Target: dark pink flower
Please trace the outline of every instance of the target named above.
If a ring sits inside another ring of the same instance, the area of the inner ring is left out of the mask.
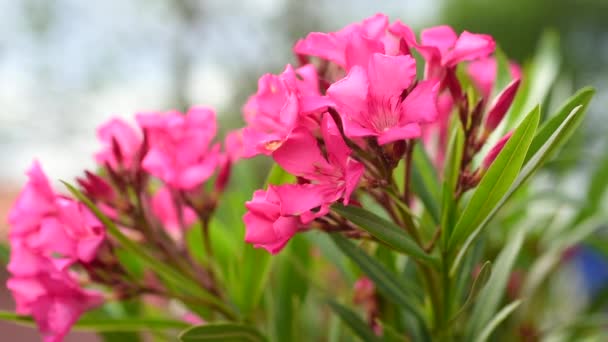
[[[155,192],[151,200],[152,211],[162,224],[164,228],[171,232],[178,232],[189,227],[191,225],[196,221],[196,213],[190,208],[186,206],[180,201],[176,201],[173,197],[169,188],[163,187]],[[183,222],[180,222],[180,216]],[[181,208],[177,208],[178,204]],[[181,209],[181,213],[177,211]]]
[[[485,123],[485,129],[490,132],[494,130],[499,125],[509,109],[514,99],[520,84],[520,79],[515,79],[508,85],[505,88],[501,93],[497,95],[488,112]]]
[[[242,130],[243,152],[244,157],[250,157],[260,154],[268,155],[280,146],[293,129],[299,126],[309,127],[318,125],[318,115],[332,103],[319,93],[318,82],[315,69],[312,65],[307,65],[295,70],[289,64],[281,75],[265,74],[258,82],[258,93],[250,98],[244,107],[245,120],[248,126]]]
[[[405,40],[409,46],[415,47],[426,60],[425,73],[426,78],[436,78],[443,79],[446,69],[455,67],[459,63],[465,61],[471,61],[486,57],[494,52],[495,48],[495,42],[491,36],[483,34],[476,34],[464,31],[459,37],[450,26],[438,26],[421,31],[421,36],[420,43],[418,43],[412,30],[407,26],[398,21],[390,26],[389,31]]]
[[[135,159],[138,152],[141,146],[141,138],[134,128],[124,121],[118,118],[114,118],[102,125],[97,130],[97,136],[104,146],[95,156],[96,161],[102,165],[108,164],[111,168],[115,169],[121,166],[127,169],[131,169],[137,161]]]
[[[415,60],[410,56],[390,56],[376,53],[371,56],[367,69],[357,66],[353,67],[345,78],[331,85],[327,92],[331,100],[335,102],[336,108],[341,115],[345,134],[350,137],[376,136],[380,145],[399,140],[418,138],[421,134],[421,124],[433,122],[437,117],[437,104],[438,82],[431,80],[424,81],[410,89],[415,78],[416,72]]]
[[[388,44],[392,43],[386,35],[386,30],[388,26],[388,17],[383,14],[378,14],[358,23],[351,24],[336,32],[327,33],[315,32],[311,33],[305,38],[298,41],[294,47],[294,53],[301,55],[307,55],[319,57],[333,62],[347,70],[356,65],[366,65],[370,55],[375,52],[385,53],[386,51],[383,40]]]
[[[281,198],[277,191],[279,187],[273,186],[269,186],[268,190],[259,190],[254,193],[251,201],[246,202],[246,207],[248,211],[243,218],[246,228],[245,241],[252,244],[257,248],[265,248],[269,253],[275,254],[282,250],[287,243],[300,228],[301,225],[300,218],[292,213],[285,213],[283,206],[284,204],[290,202],[300,202],[302,197]],[[283,188],[284,195],[288,196],[310,194],[306,190],[306,185],[284,185]],[[319,199],[306,202],[314,202],[313,207],[318,203],[323,202]],[[295,201],[294,198],[299,198]]]
[[[513,132],[509,132],[500,139],[491,149],[487,154],[483,160],[482,164],[482,168],[484,169],[488,169],[500,153],[512,135]]]
[[[32,315],[37,324],[45,342],[60,342],[83,313],[96,307],[103,303],[103,298],[99,293],[83,289],[66,271],[60,271],[48,270],[32,276],[22,277],[13,277],[7,281],[7,287],[12,293],[17,305],[17,314]]]
[[[77,261],[81,261],[87,263],[92,261],[96,255],[98,249],[105,239],[105,230],[101,224],[83,204],[55,194],[50,187],[47,179],[36,161],[28,173],[30,179],[9,213],[10,237],[13,254],[8,269],[15,274],[20,274],[22,270],[36,271],[36,266],[40,265],[39,260],[31,255],[38,254],[47,258],[55,265],[62,269]]]
[[[314,185],[310,190],[319,192],[317,197],[322,199],[320,212],[312,213],[306,213],[302,208],[290,208],[303,204],[307,208],[314,208],[320,204],[316,202],[312,206],[300,199],[296,201],[291,201],[283,204],[283,209],[289,213],[303,213],[303,220],[308,221],[327,213],[331,204],[341,199],[347,204],[364,171],[364,166],[351,157],[351,149],[345,144],[335,123],[329,114],[323,116],[321,130],[327,153],[323,154],[317,143],[316,139],[309,131],[300,128],[295,130],[280,148],[275,151],[272,156],[276,162],[288,172],[304,179]]]
[[[141,114],[137,116],[137,121],[147,136],[149,148],[142,162],[143,169],[162,180],[167,184],[175,189],[190,190],[199,186],[212,176],[217,166],[219,158],[219,144],[209,146],[216,133],[216,124],[215,113],[211,109],[204,107],[194,107],[188,111],[186,115],[174,111],[162,114],[157,113],[147,114]]]

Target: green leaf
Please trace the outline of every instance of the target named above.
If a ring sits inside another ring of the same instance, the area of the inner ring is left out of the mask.
[[[283,169],[277,164],[275,163],[272,167],[266,179],[266,185],[278,185],[295,182],[296,178],[292,175],[287,172]]]
[[[423,322],[422,316],[418,309],[422,305],[410,294],[414,291],[408,291],[409,285],[387,269],[384,265],[374,259],[352,243],[342,236],[338,234],[329,234],[338,248],[356,264],[361,268],[362,272],[366,274],[374,283],[380,293],[384,295],[389,301],[394,303],[411,313],[421,322]]]
[[[533,138],[540,116],[540,108],[536,107],[517,128],[513,134],[481,180],[478,186],[455,226],[453,233],[450,238],[449,245],[449,249],[451,250],[465,239],[485,220],[509,189],[516,179],[521,168],[528,148]]]
[[[375,335],[373,331],[369,328],[367,323],[358,316],[358,315],[348,308],[334,301],[330,300],[328,303],[331,308],[350,329],[363,341],[381,341],[381,339]]]
[[[434,166],[428,157],[421,144],[416,144],[413,153],[413,162],[411,180],[412,191],[417,194],[436,224],[440,222],[439,202],[440,188],[438,177]]]
[[[222,342],[239,342],[243,341],[252,342],[263,342],[267,339],[254,328],[246,325],[229,323],[218,323],[216,324],[206,324],[192,327],[180,333],[179,340],[183,342],[211,341]]]
[[[509,116],[507,116],[507,127],[512,127],[516,125],[519,120],[521,115],[529,111],[538,104],[543,103],[553,84],[558,74],[560,65],[559,38],[556,32],[550,31],[546,31],[541,38],[538,45],[537,50],[529,69],[524,78],[522,86],[515,99]]]
[[[557,112],[549,120],[542,124],[532,142],[526,156],[525,163],[527,163],[534,155],[549,139],[553,134],[572,113],[577,107],[582,106],[578,112],[576,120],[572,124],[572,128],[563,133],[563,137],[559,140],[566,141],[570,137],[573,132],[581,123],[589,103],[595,92],[595,88],[587,87],[580,90],[574,95],[565,101]],[[560,146],[556,144],[552,149],[556,149]]]
[[[570,131],[574,130],[580,122],[576,119],[578,115],[585,115],[579,110],[583,107],[580,106],[573,109],[568,116],[538,150],[528,161],[524,166],[511,187],[494,207],[484,220],[475,228],[474,232],[470,235],[457,255],[450,271],[450,274],[454,274],[466,251],[485,226],[486,226],[498,211],[515,192],[549,157],[551,153],[555,151],[556,147],[564,143],[567,138],[571,135]]]
[[[442,244],[445,248],[452,231],[454,216],[454,211],[456,204],[454,198],[454,194],[459,176],[462,157],[464,146],[464,133],[460,123],[455,123],[448,147],[447,155],[444,166],[444,179],[442,191],[442,197],[441,226],[444,230],[441,237]]]
[[[73,330],[85,331],[104,332],[108,331],[112,332],[121,331],[142,331],[178,329],[183,329],[189,326],[187,322],[166,319],[154,318],[143,318],[139,317],[115,319],[101,319],[97,317],[88,318],[83,317],[74,324]],[[0,311],[0,320],[12,322],[21,325],[32,327],[36,326],[35,322],[31,316],[20,315],[10,312]]]
[[[495,56],[497,63],[496,81],[494,85],[493,94],[495,96],[501,92],[512,80],[510,64],[508,58],[504,52],[500,47],[497,47],[495,51]]]
[[[521,303],[519,299],[506,306],[496,314],[492,320],[488,323],[475,340],[475,342],[486,342],[493,332],[510,314],[516,310]]]
[[[2,265],[7,265],[9,261],[10,257],[10,250],[9,246],[3,243],[0,243],[0,263],[2,263]]]
[[[382,218],[362,208],[350,206],[346,207],[339,204],[332,206],[332,210],[341,215],[386,244],[398,251],[424,261],[428,261],[436,264],[438,261],[435,257],[428,254],[421,248],[417,244],[417,243],[398,226],[393,223]]]
[[[161,262],[151,255],[146,252],[143,247],[131,240],[119,230],[117,226],[90,200],[81,192],[78,189],[66,182],[64,184],[75,197],[89,208],[93,214],[97,217],[107,230],[107,232],[117,240],[125,250],[140,258],[141,261],[149,267],[166,281],[177,287],[193,295],[196,295],[212,304],[226,315],[234,318],[232,311],[221,301],[216,297],[212,295],[195,281],[185,276],[171,267]]]
[[[507,284],[510,277],[513,266],[521,249],[527,229],[525,227],[517,229],[512,236],[508,238],[508,242],[497,258],[494,264],[493,271],[486,285],[479,295],[471,315],[474,319],[469,321],[468,331],[469,341],[474,336],[480,336],[483,329],[487,326],[494,316],[506,291]]]

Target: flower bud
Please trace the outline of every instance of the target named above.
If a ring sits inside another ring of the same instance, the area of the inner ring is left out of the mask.
[[[494,161],[502,150],[512,134],[512,132],[509,132],[498,141],[487,154],[482,163],[482,168],[487,170]]]
[[[488,113],[485,125],[486,130],[490,132],[494,130],[500,123],[503,119],[511,105],[517,92],[518,88],[520,84],[520,79],[515,79],[497,96],[490,109]]]

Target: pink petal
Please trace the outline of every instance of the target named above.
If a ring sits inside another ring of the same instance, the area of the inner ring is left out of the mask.
[[[364,118],[361,117],[361,113],[367,110],[367,103],[369,83],[365,70],[357,66],[351,69],[346,77],[331,85],[327,90],[327,94],[331,100],[335,102],[339,113],[342,116],[345,128],[347,124],[346,121],[352,120],[358,122],[363,122]]]
[[[467,72],[473,83],[481,93],[484,98],[488,98],[490,95],[494,86],[496,75],[496,69],[497,67],[495,58],[489,57],[490,58],[481,59],[471,62],[467,67]]]
[[[332,117],[327,114],[322,118],[321,131],[326,148],[329,160],[339,165],[345,165],[347,159],[352,153],[351,149],[346,145],[338,128]]]
[[[367,67],[369,60],[374,53],[384,53],[384,46],[381,41],[367,37],[361,34],[352,34],[345,51],[346,59],[346,69],[349,70],[354,66]]]
[[[296,216],[320,206],[324,203],[325,198],[321,188],[314,184],[306,184],[302,185],[296,184],[287,184],[275,187],[281,203],[280,210],[282,216]]]
[[[452,28],[446,25],[434,27],[421,31],[421,45],[434,47],[438,49],[441,55],[446,54],[449,49],[453,47],[457,40],[457,35]]]
[[[347,66],[344,54],[344,50],[346,42],[345,39],[333,33],[328,33],[312,32],[304,39],[299,40],[294,47],[294,51],[296,54],[317,56],[334,62],[343,67]]]
[[[381,133],[378,137],[378,142],[381,146],[395,141],[416,138],[421,135],[421,129],[419,125],[420,124],[412,123],[404,126],[391,128]]]
[[[369,83],[373,94],[387,98],[400,96],[403,91],[410,86],[416,75],[416,64],[414,58],[408,55],[394,56],[389,56],[377,53],[369,60],[368,73]]]
[[[355,190],[365,170],[364,165],[353,159],[349,158],[346,165],[345,176],[345,188],[343,198],[344,205],[348,205],[352,192]]]
[[[292,134],[288,138],[279,148],[274,151],[272,155],[274,160],[284,169],[290,173],[301,176],[314,173],[316,167],[328,164],[323,157],[315,139],[309,131],[301,128],[296,128]]]
[[[430,123],[436,121],[438,114],[437,103],[437,99],[439,88],[439,83],[435,80],[426,80],[419,83],[406,97],[402,104],[402,124],[414,122],[421,123]]]
[[[457,40],[454,49],[442,57],[442,64],[448,66],[454,66],[459,62],[472,60],[485,57],[494,52],[495,48],[495,42],[491,36],[483,34],[475,34],[465,31],[464,31]]]

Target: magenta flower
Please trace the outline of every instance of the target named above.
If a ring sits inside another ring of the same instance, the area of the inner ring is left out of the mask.
[[[476,34],[464,31],[459,37],[450,26],[439,26],[427,29],[422,31],[421,36],[420,43],[417,42],[414,34],[411,28],[398,21],[390,26],[389,31],[398,36],[403,38],[409,45],[417,49],[427,62],[425,68],[425,78],[434,78],[443,79],[446,69],[455,67],[459,63],[465,61],[471,61],[485,57],[493,53],[495,49],[495,42],[491,36],[483,34]]]
[[[307,55],[319,57],[333,62],[347,70],[362,60],[366,63],[370,54],[374,52],[385,52],[383,43],[382,41],[386,35],[386,30],[388,26],[388,17],[383,14],[377,14],[359,23],[355,23],[347,26],[339,31],[330,33],[312,32],[305,38],[298,41],[294,47],[294,52],[299,55]]]
[[[11,255],[8,269],[11,274],[7,286],[12,292],[16,302],[18,313],[32,315],[36,321],[45,341],[61,341],[72,325],[83,312],[101,304],[103,299],[99,294],[81,289],[79,285],[72,277],[67,268],[75,262],[89,263],[95,258],[99,247],[105,238],[105,231],[99,222],[82,204],[55,194],[38,163],[34,162],[28,173],[29,180],[9,213]]]
[[[258,93],[250,98],[244,107],[245,119],[248,125],[243,129],[242,136],[244,149],[243,153],[244,157],[250,157],[260,154],[268,155],[282,144],[292,130],[299,126],[312,127],[318,125],[318,115],[326,109],[331,103],[319,93],[317,76],[313,65],[307,65],[295,70],[289,64],[281,75],[266,74],[258,80]]]
[[[103,303],[103,297],[97,292],[82,289],[78,283],[65,271],[55,271],[51,269],[32,276],[24,277],[14,277],[8,280],[7,287],[12,293],[17,305],[17,313],[25,315],[32,315],[37,324],[45,342],[60,342],[83,313],[96,307]]]
[[[379,144],[383,145],[394,141],[415,138],[421,136],[421,124],[432,123],[437,117],[437,104],[438,82],[431,80],[422,81],[411,89],[416,73],[415,60],[410,56],[390,56],[377,53],[372,55],[366,69],[358,66],[353,67],[345,78],[331,85],[327,91],[329,98],[335,102],[336,108],[341,115],[345,134],[350,137],[376,136]]]
[[[252,200],[244,203],[248,211],[243,218],[246,228],[245,241],[252,244],[257,248],[265,248],[269,253],[275,254],[282,250],[287,243],[299,229],[301,225],[299,217],[284,212],[282,207],[284,203],[293,202],[299,202],[300,198],[296,201],[292,200],[297,197],[285,198],[281,198],[277,191],[278,187],[270,186],[267,191],[259,190],[254,193]],[[293,191],[304,186],[289,186],[292,191],[288,191],[289,195],[294,195]]]
[[[310,191],[318,191],[317,196],[312,196],[316,201],[320,198],[321,202],[307,203],[299,197],[298,201],[290,201],[282,204],[283,210],[288,213],[302,213],[304,222],[308,222],[315,218],[326,214],[331,204],[341,199],[347,204],[352,194],[365,170],[363,165],[351,157],[351,149],[345,144],[335,123],[329,114],[323,116],[321,130],[327,154],[322,153],[314,136],[306,130],[301,128],[294,131],[288,140],[278,149],[272,155],[275,161],[288,172],[301,178],[311,183]],[[314,213],[306,213],[306,211],[321,205],[320,210]]]
[[[143,114],[137,116],[137,121],[147,136],[149,148],[142,162],[143,169],[162,180],[167,184],[175,189],[188,190],[194,189],[211,177],[217,166],[219,157],[219,144],[209,146],[216,133],[216,126],[215,113],[211,109],[203,107],[196,107],[189,110],[185,116],[178,112]]]
[[[31,254],[39,254],[47,258],[57,267],[62,269],[78,261],[87,263],[92,261],[96,255],[98,249],[105,239],[105,231],[102,225],[84,205],[62,196],[55,195],[51,188],[47,179],[36,161],[28,172],[30,179],[21,193],[9,214],[9,224],[11,229],[9,234],[14,253],[11,258],[9,269],[12,273],[18,274],[26,269],[35,272],[38,265],[36,258],[31,257]]]
[[[121,166],[128,170],[134,167],[137,162],[136,157],[141,145],[141,138],[137,131],[126,122],[118,118],[114,118],[102,125],[97,130],[97,135],[99,139],[104,145],[103,149],[95,154],[95,158],[98,163],[102,165],[109,165],[112,169],[116,169]]]
[[[162,224],[164,228],[170,232],[178,232],[189,227],[191,225],[196,221],[196,213],[190,208],[182,204],[181,201],[176,201],[171,194],[170,189],[166,187],[163,187],[155,192],[151,200],[152,211]],[[180,214],[183,221],[183,222],[180,222]],[[181,209],[181,213],[177,211]],[[178,204],[180,208],[177,208]]]

